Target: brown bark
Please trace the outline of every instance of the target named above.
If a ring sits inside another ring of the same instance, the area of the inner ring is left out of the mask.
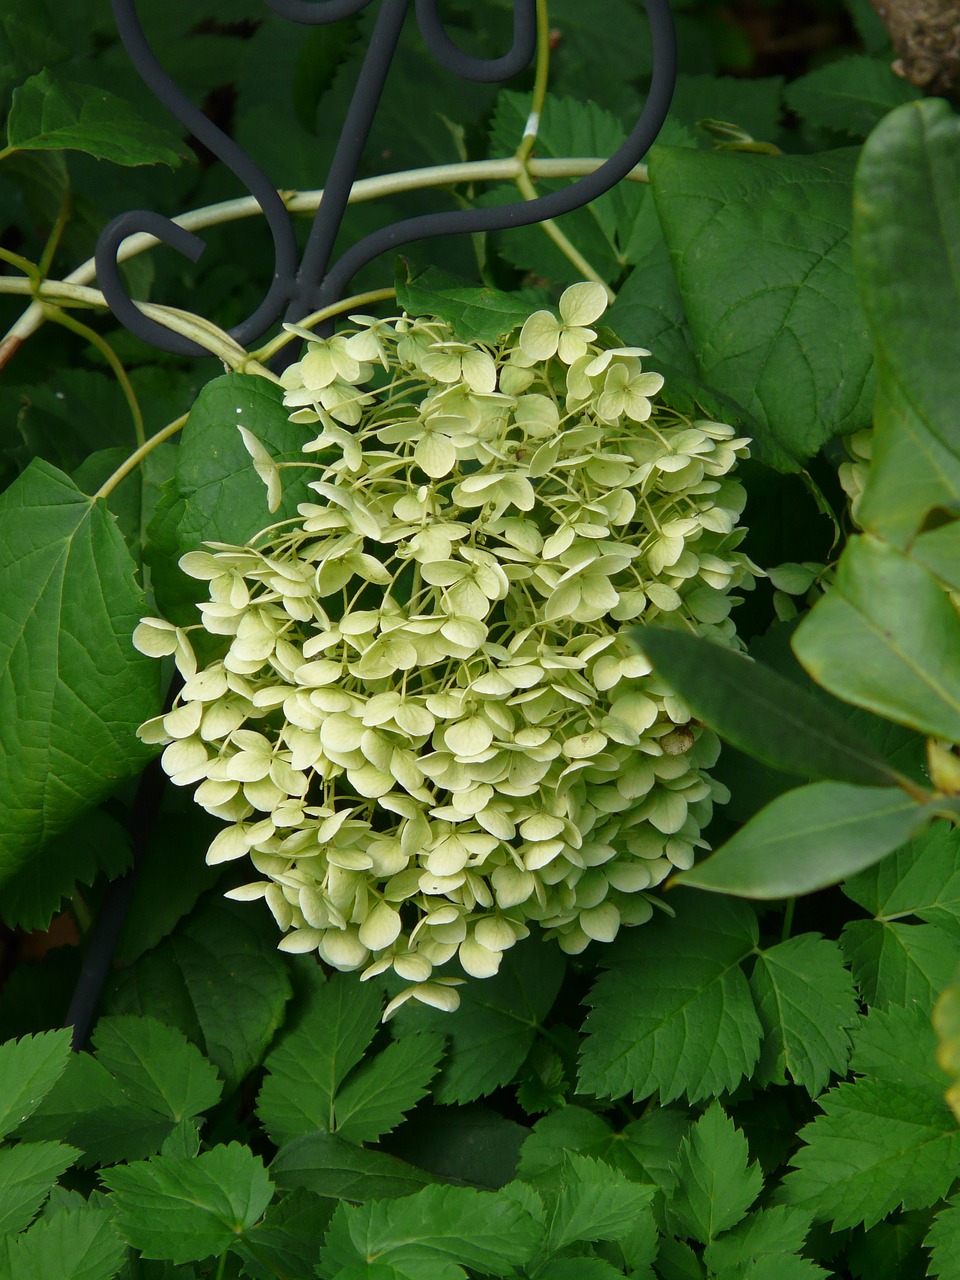
[[[898,57],[892,68],[916,86],[931,94],[954,96],[960,95],[960,0],[871,0],[872,5],[887,28]]]

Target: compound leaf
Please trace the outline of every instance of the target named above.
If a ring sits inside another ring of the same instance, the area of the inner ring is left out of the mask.
[[[605,1163],[582,1155],[568,1155],[562,1165],[559,1192],[548,1211],[544,1250],[548,1253],[558,1252],[577,1241],[619,1240],[635,1228],[638,1218],[648,1211],[655,1188],[632,1182]]]
[[[905,1005],[917,1003],[928,1009],[934,997],[951,978],[960,937],[957,931],[930,924],[909,924],[901,921],[877,920],[851,920],[844,927],[840,941],[862,996],[871,1005],[882,1007],[891,1003]]]
[[[893,73],[888,62],[866,56],[852,56],[833,61],[793,81],[785,90],[786,103],[800,116],[814,124],[865,138],[887,113],[895,108],[920,97],[920,92],[905,79]]]
[[[714,1102],[681,1142],[677,1160],[678,1185],[669,1202],[670,1213],[681,1226],[679,1234],[707,1244],[741,1220],[762,1189],[763,1177],[758,1163],[749,1164],[748,1143],[718,1102]]]
[[[278,1152],[270,1166],[271,1175],[278,1186],[288,1189],[302,1188],[320,1196],[360,1202],[377,1199],[407,1196],[440,1179],[386,1152],[359,1147],[334,1134],[318,1131],[295,1139]]]
[[[136,1105],[178,1122],[204,1112],[219,1100],[222,1086],[214,1067],[181,1032],[148,1016],[104,1017],[97,1025],[92,1036],[97,1058],[111,1073],[128,1099]]]
[[[960,1195],[953,1197],[935,1219],[924,1241],[925,1246],[931,1249],[931,1263],[927,1274],[940,1280],[960,1280]]]
[[[375,1141],[396,1127],[410,1109],[426,1095],[429,1083],[437,1071],[445,1046],[444,1038],[436,1033],[420,1032],[401,1037],[359,1068],[346,1082],[334,1099],[335,1129],[341,1137],[356,1143]]]
[[[54,1141],[39,1142],[22,1142],[12,1146],[0,1148],[0,1235],[17,1232],[26,1227],[51,1190],[57,1178],[72,1165],[80,1153],[76,1148]]]
[[[70,1056],[70,1030],[62,1029],[27,1036],[0,1045],[0,1139],[12,1132],[43,1100],[66,1069]]]
[[[923,832],[872,867],[844,882],[843,893],[882,921],[892,921],[902,917],[915,916],[927,922],[945,924],[960,922],[960,832],[946,821],[935,821]]]
[[[12,1242],[9,1255],[11,1280],[28,1280],[33,1277],[54,1277],[58,1280],[110,1280],[121,1267],[127,1248],[115,1229],[111,1207],[100,1203],[81,1202],[78,1206],[65,1211],[59,1211],[34,1223],[29,1230]]]

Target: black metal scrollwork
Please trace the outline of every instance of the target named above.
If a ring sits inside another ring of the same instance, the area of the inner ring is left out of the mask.
[[[386,226],[359,241],[331,266],[333,248],[411,0],[382,0],[301,262],[290,217],[270,179],[233,140],[215,126],[191,103],[162,68],[147,41],[136,12],[136,0],[112,0],[116,24],[129,57],[152,92],[193,135],[226,164],[260,205],[273,237],[275,260],[274,278],[259,308],[229,333],[239,344],[249,345],[282,316],[291,322],[338,300],[355,274],[375,257],[420,239],[529,225],[579,208],[610,189],[642,158],[660,131],[670,105],[676,77],[676,39],[668,0],[643,0],[652,31],[654,55],[652,82],[642,114],[625,143],[594,172],[549,195],[486,209],[464,209],[417,216]],[[121,241],[135,232],[147,232],[195,262],[203,250],[205,241],[158,213],[141,210],[118,215],[104,229],[97,243],[96,262],[99,284],[115,316],[135,335],[164,350],[187,355],[205,355],[203,348],[144,315],[125,290],[117,263]],[[416,21],[426,44],[440,64],[462,78],[488,83],[508,79],[523,70],[533,58],[536,45],[536,0],[514,0],[513,47],[501,57],[484,60],[465,53],[448,36],[435,0],[415,0]],[[268,8],[283,18],[306,25],[328,24],[363,11],[372,0],[264,0]]]

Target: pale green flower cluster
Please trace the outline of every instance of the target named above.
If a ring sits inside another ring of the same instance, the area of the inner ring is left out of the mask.
[[[729,474],[748,444],[723,423],[692,419],[652,402],[664,380],[642,366],[648,351],[600,343],[594,326],[606,304],[600,286],[580,283],[563,293],[559,319],[546,310],[531,315],[516,338],[491,345],[464,342],[440,319],[354,317],[357,329],[310,345],[282,377],[294,421],[315,424],[313,500],[244,548],[217,544],[182,557],[183,570],[210,585],[201,626],[224,639],[226,655],[198,671],[187,632],[157,618],[143,621],[134,640],[144,653],[174,654],[186,680],[171,712],[142,727],[145,740],[166,743],[162,766],[178,785],[197,785],[196,801],[227,824],[209,847],[209,863],[249,857],[260,878],[229,895],[242,900],[265,898],[291,952],[317,951],[327,964],[368,978],[392,968],[409,985],[387,1011],[410,996],[443,1009],[456,1007],[458,978],[434,973],[454,960],[472,977],[496,974],[503,954],[535,924],[570,954],[651,917],[651,890],[676,868],[689,868],[721,786],[707,776],[719,746],[632,647],[624,628],[642,617],[731,640],[733,589],[752,584],[753,567],[738,547],[744,492]],[[269,452],[253,437],[245,442],[275,498],[279,481]]]

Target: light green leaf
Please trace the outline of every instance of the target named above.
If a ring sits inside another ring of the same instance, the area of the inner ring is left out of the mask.
[[[217,1068],[228,1090],[236,1086],[258,1065],[282,1021],[291,990],[287,967],[275,947],[275,929],[272,919],[257,915],[247,906],[208,898],[166,939],[117,976],[107,998],[105,1011],[112,1014],[149,1013],[169,1026],[178,1027]]]
[[[337,1094],[334,1101],[335,1130],[346,1140],[358,1143],[374,1141],[392,1130],[402,1121],[404,1114],[425,1096],[443,1055],[445,1044],[443,1037],[436,1033],[422,1032],[401,1037],[372,1059],[362,1064]]]
[[[97,1024],[92,1037],[97,1058],[111,1073],[128,1099],[136,1105],[178,1122],[206,1111],[219,1100],[222,1088],[214,1067],[180,1032],[148,1016],[136,1017],[104,1017]]]
[[[80,1152],[76,1148],[54,1141],[44,1142],[25,1142],[0,1148],[0,1235],[18,1232],[27,1226],[49,1193],[58,1177],[73,1164]]]
[[[868,535],[851,538],[841,557],[832,586],[802,621],[793,636],[793,650],[811,676],[836,696],[923,732],[952,742],[960,741],[960,625],[955,610],[935,578],[923,567],[888,544]]]
[[[844,894],[880,920],[889,921],[908,916],[915,916],[925,921],[937,923],[960,922],[960,832],[946,821],[935,821],[925,831],[867,870],[845,881],[843,887]]]
[[[354,975],[334,973],[325,984],[311,992],[310,1003],[296,1027],[282,1038],[265,1060],[266,1075],[257,1100],[257,1114],[277,1146],[321,1128],[332,1132],[336,1127],[334,1101],[342,1083],[361,1058],[376,1031],[382,1011],[382,996],[373,984],[359,984]]]
[[[887,113],[897,107],[920,97],[920,92],[904,78],[894,74],[889,62],[866,56],[848,56],[828,63],[794,81],[786,88],[785,97],[789,107],[804,119],[814,124],[865,138]]]
[[[432,1029],[448,1038],[449,1052],[432,1091],[440,1104],[468,1103],[511,1081],[527,1055],[536,1037],[537,1029],[550,1010],[560,988],[566,964],[558,949],[535,938],[510,948],[505,954],[499,971],[494,977],[462,987],[460,1008],[451,1014],[408,1003],[390,1024],[403,1034],[409,1029]]]
[[[778,444],[795,462],[812,456],[826,440],[869,424],[873,386],[870,343],[854,279],[850,235],[850,198],[854,153],[839,150],[818,156],[758,156],[658,146],[650,153],[649,172],[659,218],[670,254],[703,381],[732,398],[771,432]]]
[[[70,1029],[63,1029],[27,1036],[0,1045],[0,1139],[12,1132],[43,1100],[66,1069],[70,1056]]]
[[[929,819],[926,808],[897,788],[859,787],[837,782],[819,782],[784,793],[773,800],[706,861],[674,877],[675,882],[719,893],[731,893],[755,899],[777,899],[807,893],[831,885],[875,862],[909,838]]]
[[[549,1209],[543,1250],[548,1254],[558,1252],[577,1241],[620,1240],[634,1228],[639,1217],[648,1212],[655,1189],[631,1182],[603,1162],[580,1155],[568,1155],[562,1167],[559,1193]]]
[[[784,1206],[755,1210],[734,1227],[709,1244],[703,1256],[713,1272],[734,1271],[749,1261],[761,1258],[785,1259],[799,1252],[804,1243],[811,1224],[811,1216],[802,1210]]]
[[[632,631],[633,638],[661,676],[679,693],[695,715],[738,749],[783,772],[800,776],[831,779],[869,786],[891,786],[898,777],[861,736],[822,699],[768,667],[726,647],[674,629],[644,626]]]
[[[714,1102],[681,1142],[677,1162],[678,1186],[669,1203],[670,1214],[681,1225],[679,1234],[707,1244],[741,1220],[762,1189],[763,1177],[758,1163],[749,1164],[749,1152],[746,1140],[718,1103]]]
[[[139,771],[151,754],[135,739],[135,727],[159,709],[159,665],[134,651],[130,638],[144,610],[144,597],[134,578],[135,565],[105,504],[84,497],[68,478],[47,463],[36,459],[0,498],[0,723],[5,725],[0,764],[0,883],[22,867],[42,841],[67,829],[79,815],[110,793],[120,780]]]
[[[937,1216],[924,1241],[925,1246],[931,1249],[932,1253],[930,1266],[927,1274],[940,1280],[960,1280],[960,1195],[953,1197]]]
[[[115,1229],[111,1210],[107,1205],[81,1202],[80,1206],[55,1213],[34,1223],[26,1233],[16,1239],[11,1246],[9,1277],[4,1276],[4,1280],[54,1280],[113,1280],[124,1260],[127,1248]]]
[[[9,147],[17,151],[73,149],[126,166],[160,163],[177,167],[190,152],[178,137],[149,123],[140,117],[128,102],[97,86],[82,84],[56,76],[46,69],[29,79],[14,92],[7,126]]]
[[[960,227],[960,121],[945,101],[932,99],[900,107],[884,119],[865,144],[856,177],[854,231],[857,276],[873,335],[880,376],[873,461],[859,519],[903,545],[931,507],[960,504],[960,455],[953,407],[960,398],[960,298],[954,262]],[[929,341],[931,331],[942,336],[935,344]]]
[[[502,1193],[483,1192],[465,1188],[432,1186],[404,1199],[377,1201],[361,1206],[340,1205],[333,1219],[322,1255],[322,1275],[339,1276],[339,1270],[360,1261],[389,1263],[399,1269],[438,1262],[455,1263],[495,1277],[511,1276],[514,1268],[528,1261],[539,1243],[542,1227],[514,1200]]]
[[[319,1196],[362,1202],[370,1200],[407,1196],[440,1179],[383,1151],[361,1148],[333,1134],[318,1131],[295,1139],[278,1152],[270,1166],[271,1176],[278,1186],[287,1189],[303,1188]]]
[[[117,1210],[117,1224],[125,1239],[146,1258],[167,1259],[176,1262],[200,1261],[209,1256],[222,1254],[259,1220],[270,1201],[274,1189],[261,1160],[246,1147],[236,1142],[216,1147],[190,1160],[161,1157],[103,1171],[103,1181],[111,1189]]]
[[[935,996],[949,981],[955,966],[960,934],[934,924],[910,924],[899,921],[876,920],[851,920],[844,927],[840,941],[863,999],[875,1006],[918,1004],[929,1009]]]
[[[782,1083],[789,1078],[815,1096],[827,1085],[831,1073],[844,1074],[850,1049],[849,1031],[857,1022],[857,1003],[853,984],[838,943],[807,932],[760,952],[749,980],[764,1031],[761,1058],[753,1078],[757,1084]]]
[[[608,962],[615,967],[597,981],[586,1002],[594,1007],[585,1022],[586,1035],[581,1052],[580,1089],[599,1097],[645,1097],[658,1090],[663,1103],[684,1095],[692,1102],[735,1088],[757,1063],[762,1031],[740,963],[752,952],[757,940],[757,922],[752,908],[732,899],[706,899],[697,895],[677,894],[670,901],[677,909],[677,919],[659,917],[618,941]],[[688,1051],[694,1041],[700,1048],[695,1056]]]

